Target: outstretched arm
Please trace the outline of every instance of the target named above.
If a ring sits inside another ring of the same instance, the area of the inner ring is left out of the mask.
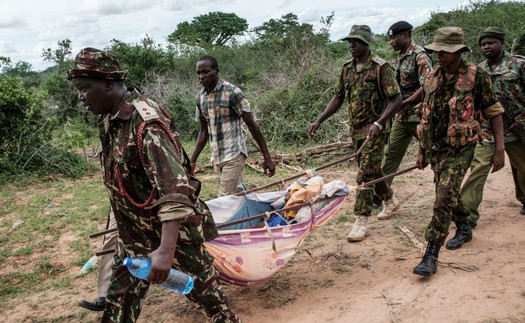
[[[504,136],[502,116],[498,115],[489,119],[490,125],[493,132],[494,139],[495,143],[495,150],[491,160],[492,164],[492,173],[497,171],[504,167],[505,160],[504,155]]]
[[[310,140],[314,137],[315,133],[321,124],[323,122],[335,113],[342,106],[344,99],[345,95],[335,95],[330,101],[322,113],[309,127],[307,131],[307,135]]]
[[[201,115],[199,118],[200,124],[200,128],[195,148],[190,159],[191,171],[194,172],[196,164],[196,162],[200,154],[204,148],[208,140],[208,136],[209,136],[207,124],[205,118]]]
[[[378,120],[370,127],[369,132],[367,137],[371,139],[377,135],[385,126],[387,121],[394,116],[401,107],[403,103],[400,93],[389,98],[387,106],[384,112]],[[379,124],[380,126],[376,125]]]
[[[256,122],[251,112],[245,112],[241,114],[241,117],[247,126],[252,136],[257,143],[263,156],[264,160],[264,173],[270,177],[275,174],[275,165],[272,160],[269,152],[264,138],[257,123]]]

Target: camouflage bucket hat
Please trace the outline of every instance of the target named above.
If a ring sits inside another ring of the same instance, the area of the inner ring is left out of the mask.
[[[76,56],[71,70],[67,71],[67,79],[70,80],[73,78],[80,77],[96,78],[114,80],[125,80],[128,72],[127,70],[122,70],[115,54],[108,51],[104,51],[94,48],[88,47],[81,50]]]
[[[372,35],[372,33],[370,27],[366,25],[353,25],[349,34],[349,35],[339,40],[342,41],[347,41],[351,39],[358,39],[369,45],[373,42]]]
[[[470,51],[467,45],[464,44],[464,34],[462,29],[458,27],[444,27],[437,30],[435,35],[434,40],[431,44],[424,46],[425,50],[430,52],[437,51],[443,51],[447,52],[452,53],[459,51],[463,52]]]

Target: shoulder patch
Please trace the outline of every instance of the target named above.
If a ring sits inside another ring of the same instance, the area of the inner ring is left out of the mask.
[[[154,108],[144,101],[140,100],[137,100],[133,102],[133,104],[137,111],[141,116],[144,121],[148,121],[154,119],[158,119],[159,117],[156,110]]]
[[[381,66],[387,63],[387,61],[377,56],[373,56],[371,60],[376,63],[380,65]]]

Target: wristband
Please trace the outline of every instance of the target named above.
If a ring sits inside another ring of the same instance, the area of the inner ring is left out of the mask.
[[[372,124],[378,127],[380,131],[383,130],[383,126],[379,123],[376,121]]]

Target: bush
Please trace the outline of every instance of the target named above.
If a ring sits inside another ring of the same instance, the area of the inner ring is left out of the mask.
[[[45,93],[30,88],[26,90],[20,78],[2,76],[0,80],[0,139],[0,172],[8,174],[31,173],[42,175],[47,175],[53,173],[59,173],[69,176],[81,176],[88,168],[85,162],[77,155],[63,148],[59,142],[53,140],[52,132],[58,125],[58,120],[52,108],[47,108],[44,103]]]

